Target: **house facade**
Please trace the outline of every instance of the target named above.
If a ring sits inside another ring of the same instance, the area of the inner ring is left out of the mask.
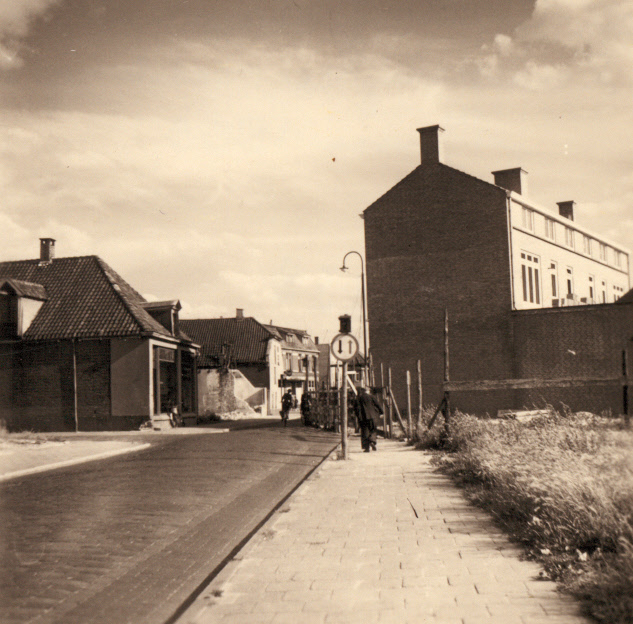
[[[266,408],[258,411],[276,415],[281,408],[281,396],[289,389],[299,401],[306,385],[310,391],[314,391],[319,351],[311,337],[305,331],[260,323],[252,317],[244,317],[243,309],[237,308],[235,317],[208,319],[184,319],[180,321],[182,329],[197,343],[201,345],[201,355],[198,368],[199,410],[201,414],[210,413],[217,409],[228,412],[238,408],[235,402],[235,381],[228,373],[238,371],[252,386],[252,398],[240,393],[250,406],[257,408],[263,402]],[[226,370],[226,378],[221,380],[218,376],[218,370]]]
[[[617,377],[621,370],[621,353],[633,335],[633,306],[621,297],[630,290],[629,250],[576,223],[573,202],[561,201],[555,210],[535,204],[526,194],[526,172],[521,168],[493,171],[493,181],[486,182],[441,162],[441,127],[420,128],[421,164],[364,211],[368,305],[374,366],[391,367],[398,404],[406,405],[406,371],[413,372],[421,359],[425,402],[436,404],[441,398],[444,373],[444,316],[449,314],[450,380],[474,381],[528,377]],[[454,407],[477,413],[563,402],[575,409],[621,410],[622,389],[616,384],[610,387],[575,389],[573,393],[554,389],[526,391],[454,392],[451,397]]]
[[[314,392],[318,386],[319,357],[320,353],[318,346],[306,331],[271,325],[265,325],[271,333],[279,338],[282,351],[283,371],[279,379],[278,385],[282,394],[289,390],[300,402],[303,391]]]
[[[278,383],[285,367],[280,337],[252,317],[245,317],[242,309],[238,309],[235,317],[210,319],[182,319],[181,325],[186,333],[201,346],[201,355],[198,368],[199,410],[201,414],[222,413],[237,409],[235,375],[229,371],[238,371],[250,385],[252,392],[241,393],[242,399],[254,408],[264,405],[267,413],[276,413],[280,408],[281,391]],[[226,371],[224,377],[217,371]]]
[[[0,262],[0,417],[10,430],[63,431],[124,430],[137,428],[152,417],[175,408],[184,416],[196,418],[196,369],[197,347],[179,328],[177,301],[149,303],[98,256],[55,258],[55,239],[40,239],[40,259]]]

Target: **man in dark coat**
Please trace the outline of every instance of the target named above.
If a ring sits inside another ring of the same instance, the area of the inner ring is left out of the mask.
[[[377,450],[376,444],[377,438],[377,430],[376,421],[379,419],[383,412],[382,408],[374,396],[368,393],[366,388],[362,385],[359,389],[358,402],[358,419],[361,432],[361,445],[364,452],[370,452],[370,449]]]

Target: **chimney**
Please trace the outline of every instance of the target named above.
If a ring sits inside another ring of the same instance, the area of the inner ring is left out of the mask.
[[[499,186],[507,190],[515,192],[521,195],[527,195],[527,172],[518,166],[517,168],[496,171],[492,172],[495,185]]]
[[[440,140],[440,133],[445,131],[439,125],[435,125],[417,129],[420,135],[421,157],[422,164],[440,163],[443,155],[443,152]]]
[[[236,308],[236,318],[244,318],[244,309],[240,308]]]
[[[55,256],[55,239],[49,238],[40,238],[40,262],[51,262]]]
[[[319,338],[318,336],[314,338],[315,345],[319,345]]]
[[[559,215],[572,221],[574,220],[574,208],[575,202],[572,200],[569,201],[557,202],[559,209]]]

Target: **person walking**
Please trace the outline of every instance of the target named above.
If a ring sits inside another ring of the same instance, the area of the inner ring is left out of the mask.
[[[282,397],[281,402],[282,408],[280,414],[284,426],[286,426],[289,417],[289,413],[294,403],[294,398],[289,389]]]
[[[301,399],[300,406],[300,410],[302,421],[304,426],[308,426],[312,425],[311,412],[311,403],[309,394],[306,392],[304,392]]]
[[[358,411],[358,418],[361,435],[361,446],[364,452],[370,452],[370,449],[377,450],[377,430],[376,421],[382,415],[383,410],[376,398],[367,392],[367,388],[364,386],[359,387],[359,393],[357,401]]]

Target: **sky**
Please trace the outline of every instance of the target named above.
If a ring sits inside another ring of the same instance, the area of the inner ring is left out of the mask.
[[[418,127],[439,124],[444,128],[444,162],[492,183],[491,171],[519,166],[529,172],[529,197],[547,208],[570,199],[576,200],[576,220],[619,243],[633,248],[633,0],[126,0],[0,0],[0,261],[39,257],[39,237],[55,237],[57,257],[97,254],[149,300],[180,299],[183,318],[233,317],[237,307],[262,322],[306,330],[326,343],[338,332],[338,316],[350,313],[355,334],[361,337],[361,259],[351,253],[345,274],[338,270],[347,251],[364,252],[362,211],[420,163]]]

